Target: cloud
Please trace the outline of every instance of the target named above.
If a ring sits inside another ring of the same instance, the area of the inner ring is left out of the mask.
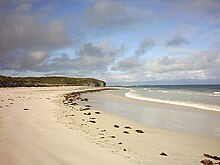
[[[135,26],[139,23],[138,20],[142,17],[144,12],[142,13],[138,10],[135,8],[129,6],[118,1],[99,0],[97,1],[91,6],[90,6],[86,9],[84,18],[88,28],[93,29],[98,33],[114,32],[120,30],[129,28]],[[145,19],[146,21],[146,16]]]
[[[67,30],[64,23],[56,21],[56,22],[41,23],[34,19],[33,17],[20,14],[16,15],[17,14],[12,14],[1,19],[0,26],[0,32],[1,30],[0,39],[0,69],[15,69],[21,70],[31,68],[31,65],[34,69],[35,65],[32,63],[39,63],[39,61],[33,58],[32,62],[30,57],[34,54],[38,56],[40,54],[35,52],[45,52],[43,56],[48,56],[48,52],[61,48],[63,48],[71,45],[72,43],[68,36]]]
[[[74,58],[67,54],[60,54],[56,56],[49,56],[47,52],[38,51],[32,52],[18,56],[14,56],[13,62],[9,62],[7,66],[1,67],[9,70],[26,71],[41,72],[47,73],[51,73],[50,72],[54,74],[54,72],[60,73],[71,72],[77,75],[86,76],[86,75],[90,76],[94,75],[95,76],[99,74],[103,74],[107,71],[109,66],[113,64],[118,54],[119,56],[123,48],[114,46],[110,43],[100,43],[96,44],[92,43],[86,43],[79,48],[75,53]]]
[[[199,80],[216,79],[220,80],[220,75],[215,73],[220,72],[220,53],[219,51],[215,51],[205,50],[207,51],[202,51],[194,53],[189,55],[181,56],[165,56],[157,58],[151,61],[151,62],[146,69],[146,73],[151,73],[153,76],[155,80],[180,80],[178,79],[187,80],[194,79],[194,80],[198,79]]]
[[[142,68],[145,64],[145,63],[141,58],[144,54],[148,52],[155,44],[155,41],[153,40],[148,40],[146,39],[141,42],[140,43],[135,52],[134,55],[121,60],[122,61],[117,62],[111,69],[117,71],[121,71],[125,72],[133,70],[133,69],[138,70]]]
[[[153,40],[143,40],[140,44],[135,53],[136,56],[140,56],[143,55],[148,51],[155,45],[155,41]]]
[[[171,39],[167,41],[166,46],[169,47],[177,47],[182,46],[190,43],[183,37],[179,35],[174,35]]]

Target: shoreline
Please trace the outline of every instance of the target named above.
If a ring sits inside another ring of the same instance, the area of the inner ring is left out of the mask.
[[[219,124],[220,126],[220,113],[215,111],[209,111],[193,108],[182,106],[151,102],[133,99],[123,96],[124,90],[120,91],[113,91],[98,93],[91,95],[89,93],[87,97],[91,100],[91,105],[94,105],[95,108],[101,109],[107,112],[110,112],[114,114],[127,119],[132,120],[141,124],[154,126],[155,127],[166,129],[181,132],[186,132],[201,135],[220,138],[220,134],[219,133],[220,129]],[[194,122],[194,125],[189,124]],[[109,105],[112,108],[108,108]],[[137,111],[134,109],[138,109]]]
[[[81,162],[81,164],[107,164],[111,164],[139,164],[198,164],[204,158],[203,153],[207,153],[213,155],[219,155],[220,142],[220,138],[213,138],[183,133],[147,126],[119,117],[107,112],[97,110],[91,107],[85,111],[85,105],[89,105],[89,101],[77,101],[77,105],[73,106],[68,104],[64,105],[62,101],[63,95],[79,90],[86,89],[78,87],[57,87],[55,88],[38,88],[29,90],[29,88],[21,89],[6,90],[0,94],[2,100],[2,96],[6,97],[1,105],[4,110],[0,109],[0,131],[4,133],[0,135],[1,140],[0,145],[1,160],[5,161],[4,165],[9,165],[9,158],[16,161],[12,164],[27,164],[34,160],[38,160],[38,164],[47,161],[47,164],[73,164],[77,162]],[[161,152],[165,152],[168,156],[160,156]],[[27,146],[33,144],[36,149]],[[142,130],[144,133],[138,133],[137,130]],[[28,153],[29,156],[27,160],[25,153]],[[14,99],[8,100],[5,104],[6,99]],[[16,131],[19,127],[20,132]],[[25,108],[30,110],[23,110]],[[52,155],[47,153],[53,153]]]

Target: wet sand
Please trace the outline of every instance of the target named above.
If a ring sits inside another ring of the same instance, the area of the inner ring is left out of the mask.
[[[79,97],[84,99],[69,100],[70,97],[65,99],[64,95],[80,88],[78,87],[53,87],[51,88],[26,88],[0,89],[0,156],[1,164],[8,165],[32,165],[45,164],[50,165],[67,164],[78,164],[82,165],[93,164],[99,165],[108,164],[118,164],[122,165],[137,164],[199,164],[202,159],[204,159],[203,153],[208,153],[212,155],[220,155],[220,139],[166,130],[144,125],[116,116],[111,113],[101,111],[90,107],[90,100],[86,100],[84,94]]]

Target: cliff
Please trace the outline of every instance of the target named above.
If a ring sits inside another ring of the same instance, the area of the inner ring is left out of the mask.
[[[0,87],[40,87],[59,86],[88,86],[101,87],[106,86],[106,83],[104,81],[96,79],[90,78],[80,78],[62,77],[13,77],[1,76],[0,74]]]

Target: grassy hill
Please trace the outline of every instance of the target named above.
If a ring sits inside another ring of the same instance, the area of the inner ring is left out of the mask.
[[[62,77],[9,77],[0,75],[0,87],[39,87],[58,86],[97,86],[95,87],[101,86],[105,86],[106,84],[104,81],[91,78],[80,78]]]

